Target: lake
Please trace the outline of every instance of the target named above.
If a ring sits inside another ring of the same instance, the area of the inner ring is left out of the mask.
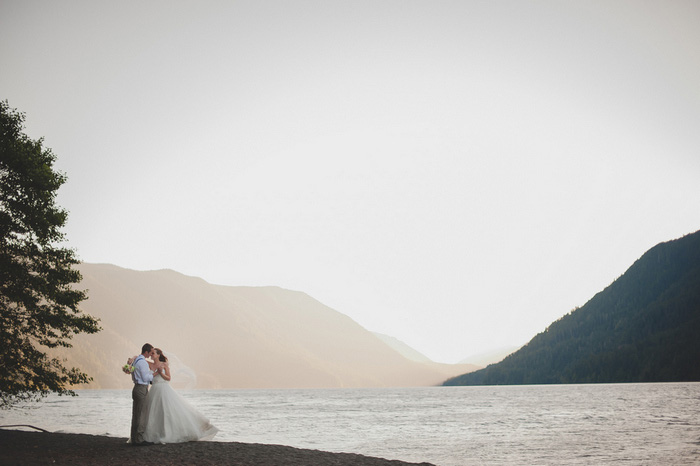
[[[526,464],[531,465],[671,464],[678,465],[700,464],[700,383],[664,383],[660,384],[614,384],[411,388],[397,389],[229,390],[177,390],[180,394],[210,419],[220,430],[215,440],[286,445],[337,452],[347,452],[414,462],[430,462],[441,466]],[[0,412],[0,425],[29,424],[49,430],[128,437],[131,408],[131,390],[80,390],[77,397],[60,397],[53,395],[33,407]]]

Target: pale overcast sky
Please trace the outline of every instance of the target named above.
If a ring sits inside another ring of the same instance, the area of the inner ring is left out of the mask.
[[[57,167],[69,176],[58,202],[70,212],[67,237],[82,260],[142,270],[168,268],[224,285],[273,285],[303,291],[372,330],[392,335],[439,362],[455,362],[474,353],[522,343],[611,283],[651,246],[700,230],[700,2],[694,1],[312,1],[6,1],[0,2],[0,98],[27,115],[27,132],[57,153]]]

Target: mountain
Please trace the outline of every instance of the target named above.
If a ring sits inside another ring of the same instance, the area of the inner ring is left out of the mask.
[[[504,347],[485,352],[472,355],[460,361],[461,364],[470,364],[480,366],[482,367],[499,362],[520,348],[519,346],[507,346],[509,347]]]
[[[484,369],[447,380],[443,385],[547,384],[552,383],[596,383],[700,381],[700,267],[700,231],[675,240],[659,244],[648,251],[620,277],[580,308],[576,309],[550,325],[545,331],[535,336],[528,344],[499,363],[488,366]]]
[[[414,361],[428,363],[432,362],[429,358],[395,337],[375,332],[372,332],[375,336],[408,359]]]
[[[215,285],[169,270],[141,272],[103,264],[82,264],[78,267],[84,277],[78,288],[88,290],[88,298],[80,308],[99,319],[103,330],[95,335],[76,335],[73,348],[57,350],[56,355],[67,358],[68,367],[79,367],[95,379],[89,388],[129,388],[131,379],[119,370],[128,357],[138,353],[143,343],[148,342],[164,350],[171,358],[174,386],[179,387],[218,388],[294,388],[415,386],[437,385],[444,379],[475,368],[467,365],[446,365],[410,361],[348,317],[326,306],[304,293],[275,287],[235,287]]]

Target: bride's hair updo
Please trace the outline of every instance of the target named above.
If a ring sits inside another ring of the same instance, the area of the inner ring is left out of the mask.
[[[168,358],[164,355],[162,350],[158,348],[155,348],[156,353],[159,355],[159,361],[163,362],[167,362],[168,360]]]

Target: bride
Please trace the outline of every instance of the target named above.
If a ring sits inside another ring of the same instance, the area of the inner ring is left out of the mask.
[[[171,376],[167,358],[159,348],[154,348],[158,356],[152,367],[156,372],[142,412],[142,425],[146,425],[143,437],[144,441],[152,443],[178,443],[192,441],[212,439],[218,431],[209,421],[176,392],[170,385]]]

